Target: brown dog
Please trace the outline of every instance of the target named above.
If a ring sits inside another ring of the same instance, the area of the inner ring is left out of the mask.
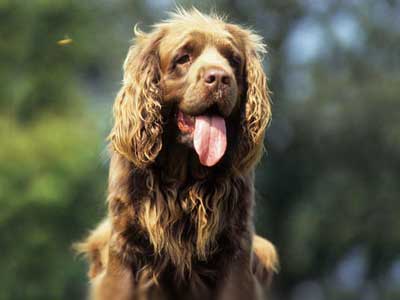
[[[115,101],[114,109],[115,123],[110,136],[111,157],[108,195],[109,217],[77,248],[88,255],[91,263],[89,274],[92,283],[91,298],[99,299],[259,299],[262,285],[268,282],[277,268],[277,256],[272,244],[254,234],[252,216],[254,200],[253,170],[263,151],[263,136],[271,115],[267,83],[260,59],[264,47],[259,36],[237,25],[227,23],[215,16],[206,16],[195,10],[190,12],[180,11],[169,20],[154,26],[154,30],[147,34],[137,31],[135,45],[130,49],[124,65],[124,83]]]

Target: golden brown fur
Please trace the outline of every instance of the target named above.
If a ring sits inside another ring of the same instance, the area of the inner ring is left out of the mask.
[[[78,243],[75,245],[78,251],[86,254],[90,264],[90,268],[88,272],[88,277],[93,280],[103,272],[105,271],[108,263],[108,255],[109,243],[111,236],[111,225],[109,219],[106,219],[100,223],[96,229],[91,232],[87,240],[82,243]],[[252,268],[254,273],[259,281],[263,284],[269,285],[271,282],[273,273],[278,273],[278,257],[274,246],[267,240],[259,236],[255,235],[253,237],[253,252],[255,255]]]
[[[264,49],[261,38],[250,31],[226,22],[215,16],[206,16],[195,10],[189,12],[181,11],[165,22],[155,25],[153,31],[147,34],[137,31],[135,45],[130,49],[124,65],[124,81],[115,101],[114,110],[115,123],[110,136],[111,157],[108,192],[109,216],[78,248],[89,256],[91,263],[89,276],[92,280],[92,299],[141,299],[181,299],[197,297],[201,299],[256,299],[259,295],[261,282],[268,282],[277,266],[277,257],[273,246],[266,240],[253,236],[252,213],[254,199],[253,190],[253,170],[263,151],[263,136],[271,115],[267,84],[260,59]],[[177,110],[190,115],[196,115],[211,110],[223,116],[227,123],[228,147],[223,158],[214,167],[206,167],[200,163],[185,135],[176,128],[175,117]],[[227,86],[211,91],[200,79],[212,67],[223,71],[229,80]],[[179,59],[174,58],[176,50]]]

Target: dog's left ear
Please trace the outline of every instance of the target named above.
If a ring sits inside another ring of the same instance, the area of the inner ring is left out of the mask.
[[[138,168],[142,169],[146,167],[154,161],[162,147],[162,123],[161,104],[162,94],[159,84],[161,74],[159,57],[158,52],[158,46],[164,34],[160,29],[158,31],[147,34],[137,31],[135,43],[130,49],[124,64],[124,74],[123,85],[115,100],[114,107],[114,118],[115,122],[109,138],[110,138],[113,149],[131,162]]]
[[[240,171],[245,171],[251,169],[258,161],[261,157],[264,149],[263,141],[266,128],[271,118],[271,108],[267,78],[264,72],[262,62],[262,57],[265,52],[265,46],[262,42],[262,37],[254,33],[249,30],[243,29],[235,25],[229,25],[228,30],[241,39],[244,45],[245,59],[245,78],[246,92],[244,101],[241,104],[241,124],[237,155],[236,160],[236,165]]]

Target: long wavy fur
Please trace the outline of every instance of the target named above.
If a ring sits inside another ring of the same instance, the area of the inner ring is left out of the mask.
[[[138,35],[136,45],[132,46],[124,63],[124,74],[123,85],[116,98],[114,106],[114,114],[115,124],[109,137],[111,141],[115,151],[122,154],[138,168],[144,168],[150,163],[154,161],[162,147],[163,122],[161,112],[161,103],[162,93],[159,87],[160,74],[158,53],[157,51],[158,43],[162,36],[162,32],[156,32],[152,36],[146,37],[142,35]]]
[[[111,244],[125,260],[136,266],[137,280],[142,288],[157,284],[158,276],[171,264],[177,269],[177,279],[197,275],[192,272],[192,263],[204,261],[217,250],[216,240],[222,229],[236,220],[232,220],[233,211],[240,209],[250,214],[249,203],[237,203],[244,193],[249,193],[252,183],[246,181],[250,173],[262,154],[264,133],[271,116],[267,80],[262,68],[261,57],[265,50],[260,37],[249,30],[233,25],[226,25],[229,31],[243,40],[245,47],[246,96],[242,104],[240,134],[239,143],[234,154],[232,169],[223,176],[195,181],[183,190],[179,182],[166,178],[154,164],[163,147],[162,91],[159,84],[160,78],[160,63],[158,55],[158,46],[165,33],[167,24],[175,22],[196,22],[202,26],[210,26],[209,22],[223,22],[219,20],[206,17],[197,11],[188,12],[181,10],[173,19],[156,26],[152,33],[146,34],[138,31],[135,45],[130,49],[124,65],[124,78],[123,85],[115,100],[114,109],[115,124],[110,135],[112,158],[110,169],[109,194],[108,198],[113,229]],[[136,235],[130,228],[143,231],[148,239],[135,242]],[[245,219],[251,217],[244,214]],[[152,256],[150,264],[149,252]]]

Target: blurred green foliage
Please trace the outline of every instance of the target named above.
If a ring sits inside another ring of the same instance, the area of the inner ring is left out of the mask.
[[[273,95],[273,120],[266,138],[268,152],[257,172],[258,199],[256,217],[258,231],[276,244],[280,253],[282,269],[275,281],[273,295],[274,299],[400,299],[400,287],[400,154],[399,96],[400,90],[400,2],[393,0],[372,1],[253,0],[248,2],[225,0],[221,1],[179,1],[186,7],[194,5],[206,12],[214,9],[230,16],[232,21],[251,26],[265,37],[269,50],[265,63]],[[0,0],[0,110],[0,250],[0,299],[83,299],[86,287],[85,266],[70,250],[71,243],[81,237],[104,216],[107,163],[104,140],[110,127],[111,105],[122,77],[121,66],[132,36],[134,23],[139,22],[143,29],[166,16],[165,11],[173,9],[172,1],[80,1],[58,0],[9,1]],[[67,37],[73,39],[67,46],[56,43]]]

